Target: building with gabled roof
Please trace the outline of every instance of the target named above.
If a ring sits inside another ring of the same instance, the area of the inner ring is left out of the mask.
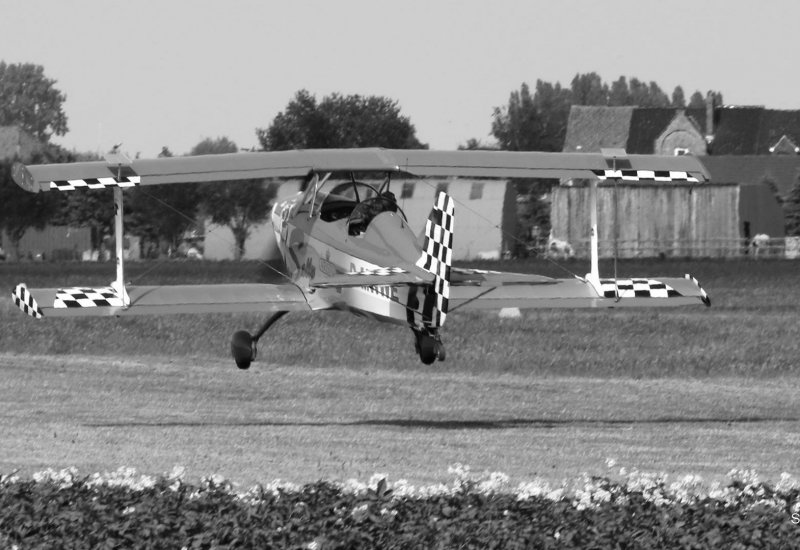
[[[626,210],[637,224],[666,222],[667,226],[682,216],[681,209],[701,209],[705,217],[691,216],[681,222],[692,227],[670,227],[667,232],[674,241],[699,238],[740,239],[746,241],[760,232],[781,238],[785,233],[780,199],[785,198],[800,177],[800,111],[775,110],[756,106],[717,106],[709,100],[703,109],[588,106],[573,106],[569,115],[564,152],[599,152],[601,148],[623,148],[630,154],[692,154],[699,157],[710,173],[710,185],[719,189],[692,195],[691,189],[677,202],[676,187],[670,186],[669,198],[657,189],[621,191]],[[564,201],[574,206],[583,189],[568,192],[556,190],[553,195],[552,224],[556,239],[574,239],[583,234],[585,228],[577,230],[573,225],[581,222]],[[627,227],[627,236],[634,241],[642,236],[663,233],[649,227]],[[735,205],[737,219],[734,224],[729,214],[713,210],[729,209]],[[688,242],[689,249],[705,249],[699,242]],[[555,219],[559,216],[573,218],[567,221]],[[670,212],[660,211],[667,203]],[[706,203],[698,205],[700,195]],[[614,215],[610,210],[600,216]],[[568,187],[578,182],[565,182]]]
[[[622,147],[630,154],[676,154],[673,144],[682,141],[691,146],[689,152],[696,155],[741,155],[800,154],[800,110],[775,110],[757,106],[708,106],[704,109],[620,107],[596,106],[571,106],[564,146],[564,152],[597,151],[606,147]]]

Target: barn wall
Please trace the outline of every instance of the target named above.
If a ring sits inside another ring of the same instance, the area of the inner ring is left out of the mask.
[[[680,257],[728,256],[740,253],[738,219],[739,187],[732,185],[707,185],[699,186],[677,185],[664,186],[619,184],[616,188],[612,186],[598,187],[598,233],[601,257],[613,257],[615,234],[619,248],[618,257],[648,257],[662,255]],[[579,257],[589,257],[589,189],[585,187],[556,187],[552,193],[551,220],[554,238],[569,240]]]

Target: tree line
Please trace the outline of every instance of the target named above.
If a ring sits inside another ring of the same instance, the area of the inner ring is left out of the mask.
[[[512,91],[506,106],[494,108],[490,133],[497,141],[498,149],[514,151],[546,151],[557,152],[563,149],[569,113],[571,105],[606,106],[628,106],[672,108],[704,108],[706,99],[700,91],[694,91],[687,104],[683,88],[677,85],[669,96],[653,81],[646,83],[634,77],[629,80],[623,75],[609,85],[596,72],[575,75],[569,88],[541,80],[537,80],[533,94],[527,83],[522,84],[520,90]],[[718,105],[723,103],[722,93],[711,90],[712,99]],[[467,143],[466,149],[480,144],[474,141]]]
[[[34,137],[42,146],[28,159],[6,159],[0,167],[0,229],[4,229],[15,247],[29,228],[41,228],[49,224],[91,228],[94,249],[112,229],[114,204],[107,190],[87,190],[77,193],[27,193],[18,188],[11,179],[12,161],[22,160],[28,164],[101,160],[96,154],[68,151],[50,141],[68,132],[68,119],[63,107],[66,97],[38,64],[8,64],[0,60],[0,126],[17,126]],[[516,151],[560,151],[563,147],[570,105],[592,105],[696,108],[705,106],[705,96],[696,90],[687,101],[682,87],[677,86],[669,96],[655,83],[622,76],[608,84],[595,72],[576,75],[568,88],[538,79],[533,90],[525,83],[510,93],[507,104],[493,109],[490,134],[497,142],[489,146],[471,137],[460,149],[493,148]],[[146,250],[155,253],[177,248],[185,234],[205,219],[230,228],[235,238],[235,255],[240,258],[252,228],[266,219],[277,192],[277,182],[255,181],[145,186],[126,190],[126,231],[141,238]],[[428,148],[419,140],[411,120],[401,112],[398,102],[387,97],[332,94],[319,99],[307,90],[299,90],[268,126],[254,129],[263,152],[304,148],[346,148],[357,147]],[[545,205],[536,202],[542,182],[518,182],[518,192],[531,198],[533,206],[521,214],[528,224],[549,225]],[[230,153],[240,150],[228,137],[206,138],[190,150],[191,155]],[[800,206],[789,204],[790,220],[800,219]],[[792,221],[794,234],[800,234],[800,221]],[[717,104],[722,102],[721,92],[711,92]],[[800,205],[800,182],[788,202],[796,195]],[[174,156],[166,145],[159,156]]]

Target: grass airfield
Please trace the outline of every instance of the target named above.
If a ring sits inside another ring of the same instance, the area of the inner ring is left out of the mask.
[[[622,311],[534,311],[515,321],[484,313],[452,314],[443,332],[449,359],[426,368],[415,356],[410,331],[334,312],[290,315],[270,330],[250,371],[238,371],[226,354],[229,337],[236,328],[256,328],[260,318],[248,315],[181,316],[120,319],[33,320],[22,316],[5,296],[0,303],[0,411],[4,425],[0,472],[28,475],[41,469],[76,466],[84,475],[129,466],[148,474],[164,473],[181,464],[192,478],[218,473],[244,485],[281,479],[300,483],[318,480],[367,479],[376,472],[422,484],[449,481],[448,465],[459,462],[481,470],[505,471],[513,484],[540,476],[555,482],[587,474],[608,475],[607,458],[630,470],[702,475],[707,481],[723,477],[731,468],[754,469],[765,479],[777,479],[781,472],[800,473],[800,381],[799,267],[794,262],[653,262],[621,262],[620,276],[691,274],[696,275],[712,297],[713,308]],[[270,271],[258,264],[130,265],[130,275],[141,284],[270,280]],[[112,265],[0,265],[0,282],[7,290],[23,279],[30,287],[107,283],[113,276]],[[542,262],[500,263],[490,268],[564,276],[562,269]],[[580,274],[581,263],[566,264]]]

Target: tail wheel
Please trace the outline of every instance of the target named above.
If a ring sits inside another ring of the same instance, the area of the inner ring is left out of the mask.
[[[438,360],[443,362],[446,358],[446,351],[444,346],[441,341],[437,341],[436,344],[436,355]]]
[[[256,354],[255,342],[252,336],[249,332],[243,330],[234,333],[231,343],[231,352],[238,368],[244,370],[248,369],[255,358]]]

